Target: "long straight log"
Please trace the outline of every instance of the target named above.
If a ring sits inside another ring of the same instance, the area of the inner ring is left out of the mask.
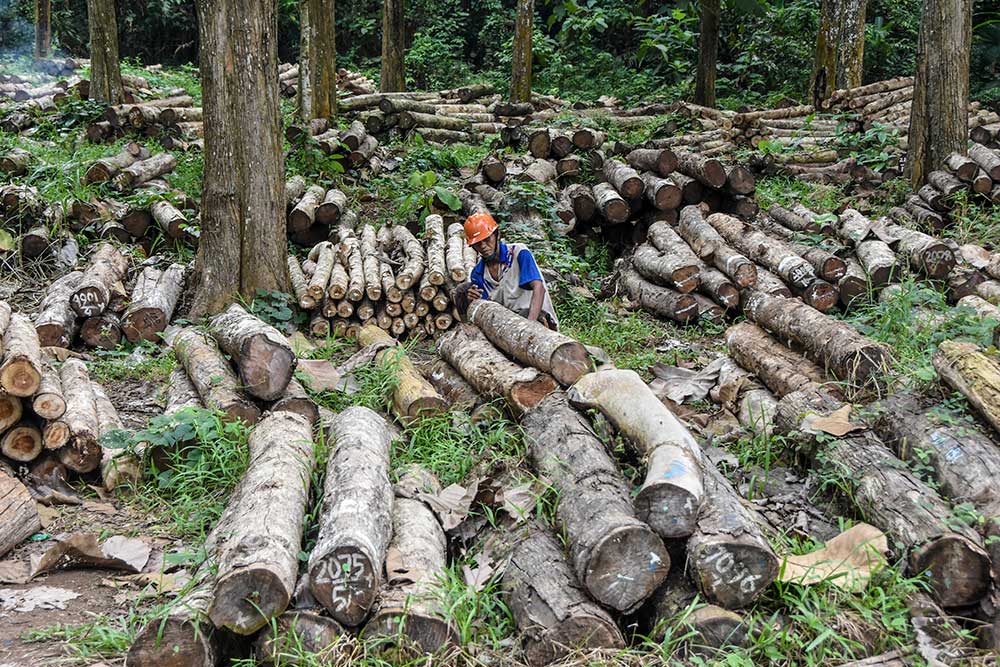
[[[479,328],[464,324],[456,327],[438,339],[438,348],[443,358],[460,373],[463,378],[487,399],[503,398],[514,415],[520,415],[532,408],[558,387],[552,377],[534,368],[524,368],[510,361],[492,345]]]
[[[468,320],[480,328],[492,343],[521,363],[532,366],[551,375],[563,385],[570,385],[591,368],[589,354],[583,345],[568,336],[551,330],[539,323],[519,316],[494,301],[479,299],[470,304],[468,311]]]
[[[777,341],[756,325],[749,322],[741,322],[730,327],[726,332],[726,343],[731,357],[742,367],[753,373],[779,398],[792,392],[825,384],[827,380],[822,368]]]
[[[447,403],[419,373],[406,355],[402,348],[395,346],[391,336],[385,331],[373,325],[362,326],[358,334],[358,341],[361,346],[376,344],[391,345],[388,349],[381,350],[377,356],[379,362],[395,366],[398,383],[393,392],[393,406],[398,417],[406,423],[422,416],[430,416],[447,411]]]
[[[569,539],[568,549],[575,572],[579,580],[595,600],[621,612],[634,609],[653,592],[668,572],[670,560],[661,538],[635,516],[624,479],[584,416],[569,406],[562,392],[549,396],[528,413],[523,420],[529,455],[536,470],[547,478],[556,490],[560,499],[556,514]]]
[[[712,265],[731,279],[738,287],[748,287],[754,285],[757,279],[757,269],[755,264],[727,244],[725,240],[704,218],[699,208],[694,206],[686,206],[681,211],[677,231],[699,258]]]
[[[93,388],[85,365],[81,360],[71,358],[66,360],[60,370],[60,377],[67,409],[60,421],[67,425],[70,437],[69,442],[58,451],[59,460],[68,468],[79,473],[86,473],[97,469],[102,459],[102,449],[98,443],[99,425]]]
[[[129,305],[122,320],[122,330],[128,340],[134,343],[143,340],[154,342],[159,341],[159,336],[167,327],[182,293],[184,282],[184,267],[179,264],[173,264],[163,271],[150,267],[145,268],[137,280]]]
[[[383,418],[368,408],[352,407],[340,412],[327,427],[334,444],[328,460],[317,542],[310,555],[308,565],[310,592],[337,621],[350,626],[357,625],[364,619],[375,600],[381,584],[383,565],[392,530],[393,493],[389,478],[389,456],[391,437],[389,426]]]
[[[931,489],[910,472],[870,430],[856,431],[835,439],[822,437],[808,425],[810,416],[826,416],[842,407],[842,403],[823,392],[807,390],[790,393],[779,401],[775,424],[782,432],[792,434],[807,445],[822,447],[822,455],[849,490],[851,499],[873,525],[886,532],[890,543],[899,545],[911,575],[928,572],[930,586],[941,604],[948,607],[974,604],[987,592],[990,579],[989,559],[978,534],[955,521],[950,507]]]
[[[686,537],[693,532],[704,496],[702,476],[705,465],[700,448],[690,433],[664,405],[633,370],[601,370],[585,375],[568,391],[569,401],[577,408],[598,409],[633,446],[647,466],[645,480],[634,500],[637,515],[664,538]]]
[[[274,328],[246,311],[238,304],[233,304],[225,311],[210,319],[209,327],[219,346],[231,356],[238,369],[243,388],[252,395],[264,400],[274,400],[281,396],[291,379],[297,364],[297,358],[284,336]]]
[[[976,410],[996,431],[1000,432],[1000,365],[973,343],[946,340],[941,343],[933,358],[934,367],[941,379],[951,387],[965,396]]]
[[[698,317],[698,307],[694,298],[688,294],[682,294],[671,289],[648,282],[629,264],[624,264],[619,268],[618,275],[619,283],[631,299],[637,302],[640,306],[658,316],[668,318],[678,322],[685,323]]]

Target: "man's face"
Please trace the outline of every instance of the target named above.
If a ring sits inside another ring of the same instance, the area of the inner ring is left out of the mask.
[[[473,249],[485,260],[491,260],[496,256],[498,245],[498,237],[495,232],[487,238],[477,243],[473,244]]]

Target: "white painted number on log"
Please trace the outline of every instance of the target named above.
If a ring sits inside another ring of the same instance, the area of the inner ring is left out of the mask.
[[[331,603],[335,611],[342,611],[350,606],[354,597],[359,596],[367,596],[373,586],[371,574],[368,569],[366,559],[360,554],[351,553],[338,555],[324,560],[316,576],[317,583],[331,586]]]
[[[751,594],[756,592],[762,576],[751,573],[743,563],[736,561],[731,552],[722,547],[718,547],[706,555],[704,563],[711,566],[712,581],[713,587],[722,584],[728,586],[736,586],[745,594]]]
[[[74,309],[81,313],[83,317],[91,317],[99,314],[103,311],[99,304],[98,293],[89,291],[87,292],[78,292],[72,296]]]

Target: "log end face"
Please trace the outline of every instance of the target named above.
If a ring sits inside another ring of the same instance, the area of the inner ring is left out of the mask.
[[[263,400],[275,400],[283,394],[289,383],[297,363],[297,359],[292,351],[285,345],[276,344],[265,335],[251,337],[245,344],[241,353],[239,368],[241,379],[249,393]]]
[[[589,353],[583,345],[575,341],[571,341],[562,345],[554,351],[551,357],[551,374],[562,385],[569,386],[575,383],[578,379],[592,370],[592,365]]]
[[[360,550],[350,546],[342,546],[335,549],[325,556],[314,561],[310,559],[309,570],[309,578],[310,590],[317,601],[324,606],[335,620],[347,626],[356,626],[364,620],[376,597],[380,582],[380,572],[376,570],[367,555]],[[379,571],[383,565],[379,563]]]
[[[539,373],[534,379],[515,383],[511,389],[508,402],[516,410],[523,413],[538,405],[541,401],[554,392],[559,387],[554,378],[546,374]]]
[[[31,363],[15,361],[6,365],[0,373],[0,386],[8,393],[14,396],[25,398],[33,396],[37,391],[41,383],[41,374]]]
[[[216,583],[212,603],[208,611],[212,623],[218,628],[224,628],[238,635],[250,635],[265,626],[269,620],[283,612],[290,601],[291,593],[272,569],[261,567],[247,567],[236,569],[220,578]]]
[[[36,327],[36,332],[39,338],[40,346],[45,347],[60,347],[69,348],[70,341],[64,326],[55,324],[41,324]]]
[[[155,308],[144,308],[129,313],[122,323],[122,330],[128,340],[133,343],[137,343],[141,340],[152,342],[159,342],[159,334],[164,331],[168,323],[162,311]]]
[[[244,400],[224,406],[223,411],[229,421],[234,421],[239,420],[251,425],[256,423],[260,420],[261,414],[260,409],[250,401]]]
[[[59,449],[58,454],[60,462],[68,468],[78,473],[83,474],[96,470],[102,458],[102,448],[96,443],[96,438],[76,434],[70,442]]]
[[[988,592],[991,579],[990,561],[988,555],[976,545],[958,534],[949,534],[934,540],[914,551],[910,559],[913,573],[927,572],[932,591],[943,607],[955,607],[972,605],[978,601]]]
[[[434,655],[447,645],[459,646],[460,639],[455,628],[445,620],[437,616],[419,612],[412,608],[388,608],[375,615],[365,627],[368,635],[396,638],[391,644],[394,648],[408,655],[412,652],[416,655]]]
[[[588,615],[586,616],[573,616],[538,636],[525,637],[524,650],[528,663],[533,667],[542,667],[561,659],[574,650],[588,650],[605,648],[612,649],[624,649],[624,639],[618,628],[607,619]]]
[[[662,541],[647,525],[637,523],[614,530],[596,544],[588,564],[583,583],[596,601],[619,611],[628,611],[634,609],[653,593],[666,576],[670,567],[670,558]]]
[[[746,644],[748,637],[747,628],[740,615],[713,605],[707,605],[693,611],[686,621],[697,634],[694,643],[700,647],[715,649],[726,647],[740,647]]]
[[[822,280],[817,280],[807,288],[803,294],[803,300],[817,310],[824,313],[834,308],[837,304],[839,300],[839,292],[836,287]]]
[[[728,543],[710,542],[692,547],[689,543],[688,558],[701,564],[696,568],[698,587],[709,601],[726,609],[740,609],[752,603],[777,577],[779,566],[777,558],[772,550],[756,543]]]
[[[696,528],[701,499],[687,489],[669,482],[668,478],[645,484],[634,499],[635,510],[638,518],[651,527],[656,534],[666,539],[683,538],[691,535]],[[679,476],[686,473],[674,473]]]

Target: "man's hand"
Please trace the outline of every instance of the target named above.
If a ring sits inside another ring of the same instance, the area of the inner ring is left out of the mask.
[[[481,299],[483,296],[483,292],[478,286],[473,284],[470,287],[468,291],[468,297],[470,301]]]

